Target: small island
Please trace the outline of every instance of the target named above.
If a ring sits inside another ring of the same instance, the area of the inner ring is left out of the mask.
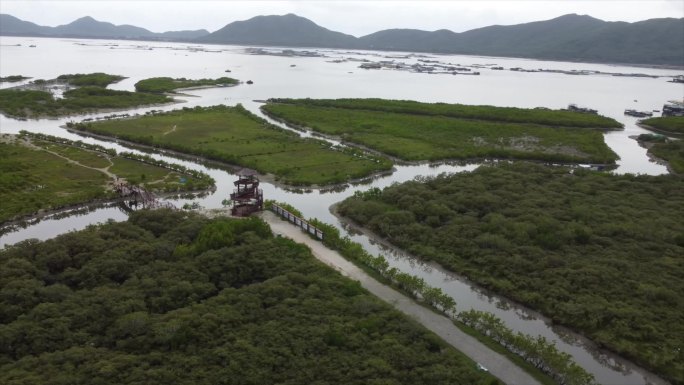
[[[371,156],[358,150],[335,147],[326,142],[312,138],[304,139],[294,133],[271,124],[251,113],[241,106],[232,107],[220,106],[187,108],[169,112],[126,119],[70,124],[71,129],[122,139],[140,144],[169,149],[255,170],[262,174],[273,174],[276,180],[289,185],[330,185],[366,177],[378,172],[391,170],[393,164],[384,157]]]
[[[224,87],[237,85],[239,81],[235,79],[227,77],[222,77],[215,79],[203,79],[193,80],[184,78],[156,77],[154,78],[145,79],[136,83],[135,86],[136,91],[140,92],[155,93],[173,93],[181,89],[190,89],[210,87]]]
[[[155,105],[174,103],[174,99],[162,93],[172,91],[180,88],[195,87],[204,87],[237,84],[237,80],[229,78],[190,80],[185,79],[157,78],[145,79],[135,84],[141,87],[135,92],[106,89],[106,87],[126,78],[122,76],[102,73],[91,73],[89,74],[65,74],[51,80],[38,79],[26,85],[12,88],[0,89],[0,112],[10,117],[19,118],[33,118],[66,116],[112,110],[120,110]]]
[[[138,186],[150,192],[170,192],[204,190],[211,188],[214,184],[214,180],[205,174],[130,153],[117,153],[113,150],[102,147],[45,135],[22,132],[21,135],[2,134],[0,140],[0,224],[18,217],[34,214],[40,210],[51,210],[100,200],[104,201],[116,199],[115,185],[125,183],[132,186]]]
[[[116,83],[124,79],[124,76],[101,73],[91,73],[89,74],[67,74],[58,76],[56,80],[65,82],[70,85],[76,87],[89,86],[93,86],[105,88],[111,84]]]
[[[20,75],[11,75],[4,77],[0,77],[0,83],[4,82],[15,83],[13,82],[18,82],[30,79],[32,78]]]
[[[471,160],[486,158],[509,159],[521,159],[575,163],[613,164],[619,157],[604,143],[602,131],[622,128],[619,122],[603,116],[566,111],[436,103],[432,104],[407,101],[372,99],[348,99],[326,100],[304,99],[273,99],[261,108],[265,113],[294,127],[308,129],[406,161]]]

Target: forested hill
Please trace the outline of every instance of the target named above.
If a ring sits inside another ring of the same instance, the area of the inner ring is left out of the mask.
[[[374,49],[420,51],[511,57],[520,57],[574,61],[651,64],[684,66],[684,46],[681,42],[681,36],[684,36],[684,19],[664,18],[631,23],[621,22],[607,22],[585,15],[569,14],[550,20],[507,26],[491,26],[459,33],[443,30],[431,32],[416,30],[386,30],[359,38],[363,46]]]
[[[300,46],[311,47],[342,48],[353,48],[359,44],[356,37],[338,32],[331,31],[320,26],[308,19],[292,14],[280,16],[258,16],[245,21],[236,21],[198,40],[205,42],[239,44]]]
[[[133,38],[147,40],[191,40],[201,43],[303,47],[364,49],[516,57],[552,60],[677,66],[684,67],[684,45],[680,43],[684,32],[684,18],[672,18],[652,19],[633,23],[621,22],[608,22],[585,15],[568,14],[549,20],[507,26],[495,25],[459,33],[448,30],[426,31],[410,29],[388,29],[358,38],[354,36],[329,30],[308,19],[292,14],[282,15],[258,16],[242,21],[234,21],[212,33],[205,30],[158,33],[130,25],[115,25],[85,17],[66,25],[54,27],[40,26],[5,14],[0,16],[0,35],[35,36],[57,37],[62,36],[108,38]]]
[[[19,36],[62,37],[105,38],[116,38],[150,40],[188,40],[209,34],[209,32],[203,29],[194,31],[172,31],[160,33],[156,33],[143,28],[130,25],[116,25],[106,22],[99,21],[88,16],[80,18],[68,24],[53,27],[45,26],[41,26],[30,22],[21,20],[13,16],[6,14],[0,14],[0,35]]]
[[[493,26],[457,33],[448,30],[428,31],[405,29],[384,30],[358,38],[325,29],[309,20],[292,14],[281,16],[260,16],[245,21],[235,22],[207,36],[197,39],[202,42],[218,43],[366,49],[446,53],[577,61],[684,66],[684,47],[681,43],[681,38],[684,34],[684,18],[653,19],[634,23],[620,22],[608,22],[584,15],[569,14],[554,19],[510,26]]]

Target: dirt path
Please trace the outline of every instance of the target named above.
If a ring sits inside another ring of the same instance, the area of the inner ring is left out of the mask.
[[[359,281],[364,288],[381,299],[417,321],[443,339],[448,343],[488,369],[490,373],[510,385],[535,385],[539,382],[503,356],[493,351],[472,337],[466,334],[459,329],[447,318],[423,307],[399,292],[377,281],[336,252],[326,247],[321,243],[312,239],[298,228],[291,224],[281,219],[271,212],[265,211],[260,215],[271,227],[273,231],[300,243],[306,244],[312,251],[313,255],[318,259],[346,276]]]
[[[177,125],[174,125],[171,129],[163,133],[163,136],[165,136],[176,131]]]
[[[81,167],[98,171],[103,173],[112,179],[117,179],[117,175],[109,171],[109,168],[114,165],[114,164],[109,156],[104,156],[110,164],[109,166],[102,168],[97,168],[85,165],[75,160],[69,158],[56,152],[47,149],[43,147],[37,146],[29,141],[25,140],[20,142],[21,144],[30,148],[40,151],[44,151],[48,153],[63,159],[70,163]]]
[[[110,163],[110,165],[106,167],[102,168],[97,168],[85,165],[77,161],[71,159],[58,153],[39,147],[35,147],[38,149],[49,153],[55,156],[59,157],[68,161],[68,162],[84,168],[90,169],[101,172],[105,174],[112,179],[116,179],[117,175],[109,171],[109,168],[114,164],[109,157],[105,157]]]

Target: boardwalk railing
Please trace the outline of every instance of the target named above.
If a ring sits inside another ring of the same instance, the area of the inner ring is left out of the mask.
[[[297,216],[276,204],[271,204],[271,210],[278,215],[299,227],[303,230],[316,237],[322,241],[324,237],[324,233],[316,227],[312,225],[307,221]]]

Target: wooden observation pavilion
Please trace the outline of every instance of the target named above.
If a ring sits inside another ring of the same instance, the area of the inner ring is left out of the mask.
[[[237,188],[229,195],[233,204],[231,214],[234,216],[246,217],[255,212],[263,210],[263,193],[259,186],[259,180],[257,176],[257,172],[253,170],[244,168],[237,173],[239,179],[233,183]]]

